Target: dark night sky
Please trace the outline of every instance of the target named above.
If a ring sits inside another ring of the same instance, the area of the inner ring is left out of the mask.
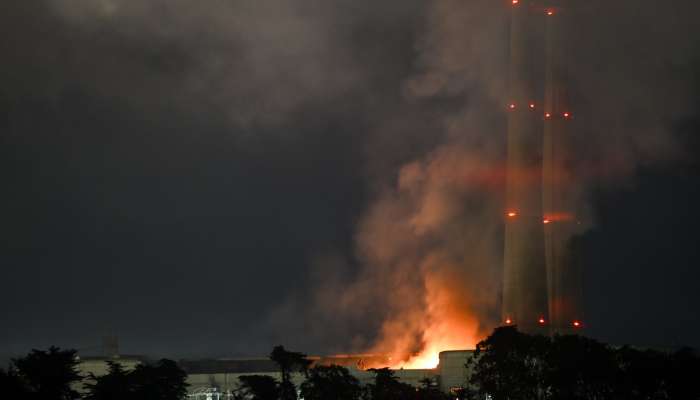
[[[505,135],[497,104],[507,52],[505,11],[497,1],[447,1],[441,4],[418,1],[310,1],[295,6],[282,2],[182,1],[40,0],[4,2],[0,7],[0,171],[4,191],[0,201],[0,357],[51,345],[80,348],[96,345],[105,333],[117,333],[124,352],[177,356],[261,354],[280,341],[314,353],[352,348],[349,337],[299,337],[302,323],[281,327],[268,321],[290,297],[313,290],[311,263],[328,253],[345,261],[329,265],[350,280],[357,270],[355,235],[358,223],[381,188],[393,185],[400,165],[424,157],[439,144],[453,141],[444,121],[474,109],[483,114],[484,137]],[[695,26],[700,5],[685,0],[662,6],[651,0],[593,1],[577,16],[575,70],[581,113],[581,142],[585,165],[603,165],[585,184],[593,227],[580,240],[584,250],[587,323],[591,336],[617,343],[700,346],[698,227],[700,223],[700,169],[696,157],[700,148],[700,29]],[[439,90],[410,88],[416,79],[443,85]],[[465,16],[464,24],[454,22],[444,15]]]

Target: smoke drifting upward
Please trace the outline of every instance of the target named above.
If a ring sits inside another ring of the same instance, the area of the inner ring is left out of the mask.
[[[472,347],[497,324],[502,258],[503,141],[504,131],[497,118],[506,103],[505,90],[507,3],[488,1],[442,1],[431,4],[425,31],[418,43],[417,74],[405,82],[404,93],[409,101],[429,102],[447,98],[464,100],[466,106],[443,118],[444,138],[440,145],[420,159],[401,165],[395,184],[382,191],[359,225],[357,239],[359,258],[363,267],[358,283],[344,289],[345,309],[366,304],[368,294],[383,306],[383,316],[376,342],[368,349],[392,356],[392,367],[435,367],[439,351]],[[688,112],[688,92],[677,84],[680,80],[651,83],[656,75],[668,77],[681,68],[648,61],[642,48],[650,45],[657,57],[666,60],[688,51],[688,40],[663,48],[677,31],[647,24],[611,37],[621,22],[631,23],[641,16],[669,27],[676,21],[689,21],[674,10],[659,19],[652,15],[653,6],[634,3],[635,15],[629,13],[632,1],[612,8],[605,2],[587,2],[580,7],[573,3],[567,11],[571,47],[564,51],[569,61],[576,116],[586,122],[576,123],[572,133],[575,150],[570,166],[578,176],[576,215],[588,227],[594,222],[590,210],[590,189],[611,182],[625,181],[638,166],[680,156],[668,122]],[[622,49],[631,42],[635,42],[633,54]],[[348,299],[363,298],[361,302],[347,306]],[[668,95],[675,100],[670,104],[663,104]],[[601,70],[609,75],[602,79]]]
[[[505,183],[503,126],[499,104],[506,85],[501,78],[507,55],[493,43],[505,40],[507,29],[502,8],[486,1],[469,2],[445,1],[431,4],[423,34],[416,45],[419,50],[416,74],[404,82],[404,93],[406,101],[424,104],[447,99],[463,104],[449,115],[443,115],[439,130],[422,133],[443,138],[442,143],[422,157],[401,166],[395,183],[382,191],[359,225],[357,236],[358,255],[363,268],[358,284],[348,288],[345,294],[357,299],[355,292],[371,293],[383,303],[384,309],[378,336],[370,351],[392,356],[391,367],[430,368],[437,366],[439,351],[472,348],[498,321],[502,256],[502,197]]]
[[[368,285],[385,299],[386,312],[379,338],[372,351],[391,355],[397,366],[412,367],[436,366],[438,351],[473,347],[492,325],[494,312],[499,295],[497,271],[500,264],[499,225],[497,219],[502,178],[498,162],[456,146],[444,146],[431,153],[426,160],[410,163],[400,169],[397,188],[386,191],[372,207],[360,225],[358,236],[358,247],[365,269],[359,284],[363,292]]]
[[[16,322],[3,341],[69,327],[89,336],[128,286],[130,292],[114,318],[143,352],[198,351],[266,352],[274,342],[308,352],[363,351],[392,354],[396,366],[433,366],[439,351],[473,346],[498,320],[501,277],[508,35],[508,1],[478,0],[279,1],[173,0],[47,0],[5,3],[0,44],[4,59],[0,98],[11,116],[0,121],[7,142],[3,171],[10,185],[4,203],[7,239],[21,237],[3,260],[16,276],[45,275],[46,282],[72,282],[80,296],[74,303],[58,303],[64,293],[48,290],[25,312],[6,296],[5,320]],[[699,2],[679,0],[660,8],[658,0],[571,0],[569,35],[575,153],[573,169],[580,179],[580,210],[589,209],[591,188],[627,181],[638,166],[684,155],[669,127],[697,107],[689,99],[697,70]],[[24,296],[19,278],[7,281],[4,295]],[[78,318],[62,309],[83,310],[91,295],[92,314]],[[182,324],[183,311],[213,325]],[[161,340],[164,329],[177,339]],[[31,198],[37,204],[20,213]],[[43,215],[69,216],[56,221]],[[224,281],[222,291],[209,289]]]

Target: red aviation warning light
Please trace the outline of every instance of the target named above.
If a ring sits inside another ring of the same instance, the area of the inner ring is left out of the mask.
[[[517,212],[513,211],[509,211],[506,215],[510,218],[513,218],[518,216]]]
[[[545,113],[545,119],[550,119],[551,117],[551,113],[547,112],[549,113]]]
[[[574,321],[573,321],[572,325],[576,328],[580,328],[582,325],[580,321],[576,320]]]
[[[530,103],[529,106],[530,109],[535,109],[535,103]]]
[[[552,9],[547,9],[546,11],[546,15],[550,16],[554,15],[554,10]]]
[[[543,224],[550,224],[551,222],[551,220],[549,219],[545,219],[547,218],[543,219]]]
[[[546,321],[544,317],[540,317],[538,320],[538,322],[540,325],[544,325]]]
[[[563,115],[563,116],[565,119],[569,119],[571,116],[572,115],[568,112],[564,112]]]
[[[508,107],[510,110],[514,110],[516,107],[515,103],[510,103],[508,106]]]
[[[519,0],[512,0],[512,4],[515,5],[519,4]]]
[[[507,325],[511,325],[512,324],[512,320],[509,318],[508,317],[505,321],[505,322]]]

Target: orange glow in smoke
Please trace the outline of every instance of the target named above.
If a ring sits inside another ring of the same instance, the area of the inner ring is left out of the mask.
[[[548,223],[555,222],[570,221],[574,220],[574,215],[570,213],[560,212],[550,212],[543,216],[543,223],[547,224]]]
[[[426,308],[420,312],[406,314],[399,318],[385,322],[382,328],[382,339],[370,352],[375,353],[387,354],[391,361],[386,365],[373,365],[366,368],[389,367],[395,369],[433,369],[439,365],[439,352],[453,350],[474,349],[477,342],[489,333],[483,331],[477,315],[470,312],[472,299],[464,292],[459,269],[450,265],[425,276],[426,291],[424,297]],[[408,333],[417,328],[419,333],[417,337]],[[416,347],[417,343],[419,348],[412,354],[405,353]]]
[[[461,320],[458,316],[454,316],[442,321],[435,321],[433,325],[428,327],[424,333],[423,338],[425,345],[422,351],[413,355],[392,355],[391,359],[398,361],[390,363],[389,367],[393,369],[432,369],[437,367],[439,363],[439,353],[443,351],[465,349],[473,349],[478,341],[471,330],[477,325],[467,325],[466,321]],[[466,336],[460,336],[460,332]],[[476,324],[476,320],[471,323]]]

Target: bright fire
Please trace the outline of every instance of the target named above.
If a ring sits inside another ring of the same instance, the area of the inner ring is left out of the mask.
[[[439,363],[439,353],[448,350],[456,350],[471,349],[475,347],[475,340],[467,337],[457,337],[457,335],[449,335],[442,337],[439,335],[434,335],[433,332],[441,331],[442,327],[430,327],[427,332],[427,337],[425,348],[419,353],[412,356],[404,357],[404,361],[398,360],[388,367],[395,369],[432,369],[437,367]],[[447,326],[448,324],[439,324]]]
[[[375,313],[372,321],[379,324],[378,331],[369,336],[358,335],[358,344],[371,343],[361,348],[363,353],[382,355],[371,362],[365,361],[362,368],[409,368],[431,369],[439,365],[439,353],[444,351],[473,349],[478,341],[488,336],[494,314],[498,306],[494,300],[499,281],[490,271],[492,266],[500,260],[500,243],[494,245],[493,239],[502,226],[493,220],[494,215],[506,216],[508,212],[519,213],[515,208],[499,209],[499,202],[495,201],[505,180],[506,170],[501,160],[484,159],[481,153],[464,150],[459,146],[438,147],[429,157],[405,165],[400,169],[396,189],[379,198],[359,224],[357,236],[357,249],[365,267],[355,285],[344,291],[340,303],[347,310],[359,310],[358,321],[363,318],[364,308]],[[463,207],[465,198],[477,195],[485,208],[478,210]],[[522,180],[541,181],[541,170],[522,170]],[[504,105],[518,108],[519,104],[511,100]]]
[[[480,338],[486,335],[481,330],[477,315],[472,314],[470,305],[473,301],[468,294],[464,293],[459,269],[451,265],[447,265],[424,276],[425,288],[424,297],[426,308],[411,314],[397,317],[384,323],[382,339],[372,351],[389,355],[392,361],[388,367],[396,369],[431,369],[438,367],[440,351],[473,349]],[[430,264],[438,260],[429,260]]]

